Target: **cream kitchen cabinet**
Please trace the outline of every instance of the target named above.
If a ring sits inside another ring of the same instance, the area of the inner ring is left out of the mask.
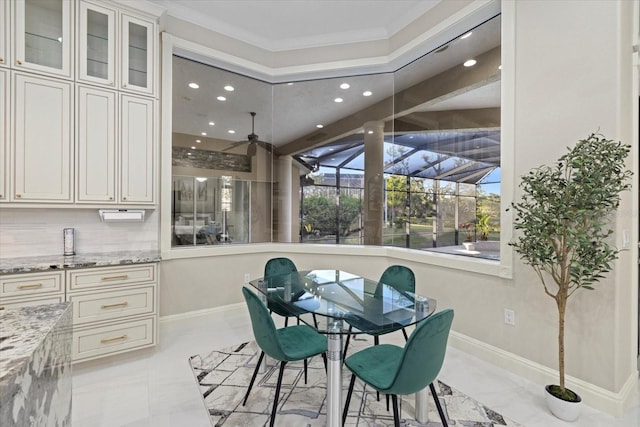
[[[8,191],[9,169],[9,141],[8,116],[10,101],[8,86],[9,74],[8,70],[0,69],[0,167],[2,170],[0,173],[0,201],[4,201],[7,200]]]
[[[155,345],[157,341],[157,289],[157,263],[109,267],[104,267],[66,271],[66,299],[73,304],[73,361],[82,361]]]
[[[154,22],[122,13],[121,18],[121,89],[148,95],[155,94],[156,81],[155,77],[156,63],[156,31]]]
[[[72,125],[73,115],[72,102],[73,84],[64,80],[39,77],[33,75],[14,72],[12,76],[13,123],[12,170],[12,189],[10,196],[12,202],[44,202],[69,203],[73,202],[72,187],[73,166],[72,168],[73,140]]]
[[[39,73],[44,73],[70,79],[73,78],[73,55],[74,37],[72,25],[72,19],[75,2],[67,0],[14,0],[2,3],[10,3],[13,8],[13,61],[11,66],[16,69],[27,70]]]
[[[121,110],[120,159],[120,202],[126,204],[154,204],[156,165],[154,110],[156,104],[153,99],[120,94],[120,105]]]
[[[65,302],[65,280],[63,271],[55,273],[30,273],[0,276],[0,309],[17,308],[23,306]]]
[[[76,183],[76,202],[81,203],[103,202],[112,203],[116,202],[116,134],[117,130],[116,111],[117,93],[113,91],[78,85],[76,101],[77,119],[77,131],[76,168],[77,172]]]
[[[154,204],[155,145],[154,116],[155,101],[153,99],[123,95],[118,96],[114,91],[78,85],[77,114],[78,119],[76,168],[78,172],[76,183],[76,203],[123,204]],[[119,146],[116,141],[118,115],[120,118],[120,131]]]
[[[117,11],[94,3],[81,1],[79,5],[77,26],[78,30],[77,77],[78,81],[105,85],[116,89],[116,21]]]
[[[2,1],[0,4],[0,67],[8,67],[10,46],[9,48],[9,38],[11,29],[10,24],[10,1]]]

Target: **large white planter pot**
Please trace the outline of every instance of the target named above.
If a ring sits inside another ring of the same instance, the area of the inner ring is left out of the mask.
[[[582,403],[579,395],[578,397],[580,400],[576,402],[566,401],[558,398],[549,392],[549,384],[545,388],[545,399],[548,407],[553,414],[558,418],[567,421],[575,421],[579,417],[581,409]]]

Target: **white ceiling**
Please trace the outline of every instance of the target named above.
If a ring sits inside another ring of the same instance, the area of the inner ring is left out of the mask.
[[[278,51],[347,44],[375,40],[387,40],[443,0],[395,0],[391,1],[373,0],[240,0],[150,0],[168,9],[168,13],[174,17],[212,29],[227,36],[270,51]]]
[[[352,87],[340,106],[333,102],[334,96],[342,96],[336,80],[330,79],[300,82],[290,87],[265,83],[199,64],[174,69],[174,100],[173,131],[200,137],[202,132],[207,132],[207,137],[232,141],[244,141],[251,130],[250,110],[257,112],[255,131],[261,139],[279,146],[314,132],[316,123],[328,124],[358,111],[407,87],[461,63],[467,56],[484,52],[499,43],[499,24],[488,31],[480,31],[468,39],[454,43],[452,48],[437,54],[438,59],[407,67],[394,78],[389,75],[372,75],[349,78]],[[400,31],[440,2],[453,0],[340,0],[292,0],[284,1],[262,0],[150,0],[168,9],[167,13],[175,17],[216,31],[245,42],[273,51],[352,43],[368,39],[387,39]],[[431,111],[500,106],[500,83],[494,83],[437,103],[430,102],[420,111]],[[367,99],[357,96],[365,89],[373,90],[374,96]],[[189,89],[186,84],[196,80],[202,87],[196,91]],[[220,87],[230,83],[237,89],[231,93],[225,93]],[[222,104],[214,99],[219,95],[226,95],[228,100]],[[228,134],[227,129],[236,129],[235,135]],[[216,122],[215,126],[208,126],[209,121]]]

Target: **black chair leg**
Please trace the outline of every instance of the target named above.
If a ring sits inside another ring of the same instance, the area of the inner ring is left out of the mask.
[[[431,382],[429,386],[433,398],[435,402],[438,412],[442,422],[443,427],[448,427],[448,426],[445,415],[438,397],[434,386]]]
[[[324,352],[321,354],[323,359],[325,371],[326,374],[328,368],[327,365],[327,356],[325,352]]]
[[[297,325],[300,325],[300,318],[299,317],[295,317],[297,318]]]
[[[404,334],[405,341],[408,341],[408,336],[406,331],[405,328],[402,328],[403,336]]]
[[[386,409],[388,412],[390,407],[389,405],[390,401],[389,396],[389,394],[384,395],[386,396]]]
[[[346,358],[347,354],[347,350],[350,340],[352,330],[352,326],[349,326],[349,329],[347,335],[343,352],[343,362]]]
[[[261,364],[265,354],[262,350],[254,371],[243,402],[243,406],[245,406],[250,392],[254,383]]]
[[[277,383],[272,411],[270,423],[270,427],[274,426],[277,409],[282,379],[285,366],[287,362],[283,360],[280,365],[279,373]]]
[[[400,427],[399,419],[398,402],[397,395],[392,395],[393,408],[394,418],[394,426],[396,427]]]
[[[312,313],[312,316],[314,323],[315,328],[318,329],[318,324],[317,319],[315,313]]]
[[[342,422],[343,426],[344,426],[348,412],[348,410],[354,386],[356,377],[355,374],[352,374],[346,399],[343,411]]]
[[[285,317],[284,327],[286,328],[288,325],[288,317]]]
[[[377,336],[374,336],[374,345],[379,345],[379,336],[375,335]],[[379,391],[376,391],[377,402],[378,401],[380,401],[380,395]]]
[[[307,359],[304,359],[304,383],[307,384],[307,368],[308,364]]]

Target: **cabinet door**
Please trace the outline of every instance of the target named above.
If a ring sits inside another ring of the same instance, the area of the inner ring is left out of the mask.
[[[72,10],[74,2],[67,0],[15,0],[13,4],[15,17],[14,22],[14,39],[15,43],[14,52],[14,67],[72,78],[72,52],[73,40],[71,24]]]
[[[121,147],[120,151],[121,179],[120,197],[122,203],[153,203],[154,199],[155,152],[154,117],[154,100],[126,95],[121,95]]]
[[[0,69],[0,167],[2,170],[0,173],[0,201],[4,201],[8,199],[8,195],[7,191],[8,187],[9,171],[8,155],[9,145],[8,120],[9,106],[8,75],[8,70]]]
[[[59,80],[49,79],[14,73],[13,80],[15,112],[14,117],[13,174],[14,172],[12,201],[40,201],[71,202],[72,164],[72,124],[72,83]]]
[[[154,93],[155,29],[155,23],[123,14],[121,28],[121,62],[122,66],[121,73],[121,81],[122,89],[146,94],[150,94]]]
[[[115,88],[115,54],[116,46],[115,39],[116,31],[115,27],[116,19],[116,11],[89,3],[81,2],[78,18],[78,80],[107,85]]]
[[[98,89],[79,85],[77,89],[77,154],[76,201],[81,202],[115,202],[116,140],[116,95],[114,91]]]
[[[10,26],[9,13],[10,1],[1,1],[0,4],[0,66],[9,66],[9,42]]]

